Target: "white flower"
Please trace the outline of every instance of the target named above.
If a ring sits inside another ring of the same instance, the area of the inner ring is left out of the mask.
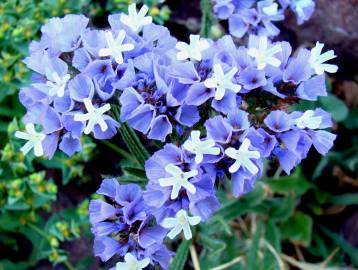
[[[220,153],[220,148],[216,147],[215,146],[215,141],[211,139],[206,139],[208,140],[202,141],[200,139],[200,131],[192,131],[191,134],[190,139],[184,142],[183,147],[188,151],[195,154],[195,162],[199,164],[200,163],[202,162],[204,153],[205,154],[214,155],[219,155]]]
[[[56,95],[59,97],[63,97],[65,92],[65,88],[67,84],[67,83],[70,79],[70,75],[68,74],[65,75],[61,77],[59,75],[57,72],[54,72],[47,74],[47,78],[49,81],[48,80],[46,84],[49,88],[49,94],[50,96],[54,96]]]
[[[199,35],[190,35],[190,43],[188,44],[184,42],[179,42],[176,44],[176,48],[180,51],[176,54],[177,60],[185,60],[189,58],[194,60],[201,61],[202,60],[202,56],[201,52],[209,48],[210,46],[207,40],[203,39],[201,39]]]
[[[273,16],[277,15],[278,11],[278,4],[274,2],[272,3],[270,4],[272,5],[267,6],[262,9],[264,14],[268,16]]]
[[[103,48],[99,50],[99,56],[104,57],[108,56],[112,56],[118,64],[122,64],[124,62],[122,52],[134,50],[134,45],[130,43],[123,44],[123,42],[125,38],[126,33],[124,30],[120,30],[116,39],[115,40],[111,31],[107,31],[105,32],[105,36],[107,43],[108,48]]]
[[[275,67],[279,67],[281,63],[281,61],[277,58],[273,56],[282,50],[281,44],[277,44],[270,48],[268,42],[268,38],[265,36],[261,36],[260,35],[259,40],[258,48],[254,48],[254,47],[248,49],[248,54],[252,57],[256,59],[257,67],[260,70],[264,69],[267,65],[271,65]]]
[[[324,64],[324,61],[325,62],[332,59],[336,57],[333,50],[328,51],[322,54],[321,54],[324,44],[317,42],[315,47],[311,49],[310,57],[309,62],[311,66],[314,70],[317,75],[322,75],[325,71],[329,73],[333,73],[337,72],[338,68],[336,65],[328,64]]]
[[[27,142],[26,142],[24,146],[22,146],[20,150],[22,151],[25,156],[33,147],[34,151],[34,155],[38,157],[43,155],[44,153],[42,143],[46,136],[46,135],[40,132],[37,132],[33,123],[29,123],[25,125],[26,132],[16,131],[15,133],[15,137],[25,140],[29,141]]]
[[[146,16],[147,13],[149,9],[146,5],[143,5],[138,13],[137,12],[135,2],[128,7],[128,15],[124,14],[121,15],[120,20],[121,22],[129,27],[135,32],[140,32],[143,26],[150,24],[152,21],[152,17],[150,16]]]
[[[118,262],[115,269],[118,270],[141,270],[148,266],[150,262],[150,260],[149,258],[145,258],[141,260],[137,260],[137,258],[130,253],[127,253],[124,258],[125,262]]]
[[[229,171],[230,173],[234,173],[238,171],[242,165],[244,167],[253,175],[257,173],[258,173],[259,169],[257,167],[251,160],[252,159],[259,159],[261,154],[257,151],[252,151],[248,150],[248,149],[251,144],[250,140],[246,138],[245,138],[241,145],[239,149],[237,150],[234,148],[230,147],[225,150],[225,154],[229,157],[235,160],[235,162],[230,166]]]
[[[322,117],[320,116],[314,116],[314,111],[312,110],[306,110],[302,115],[302,116],[295,120],[295,123],[297,127],[302,129],[307,128],[312,129],[316,129],[320,126],[322,121]]]
[[[213,67],[213,77],[209,78],[204,81],[204,85],[208,88],[216,88],[216,90],[214,98],[217,100],[222,100],[225,94],[226,89],[231,90],[236,93],[237,93],[241,90],[241,86],[232,82],[232,80],[235,75],[238,71],[237,67],[232,68],[229,72],[225,74],[220,64],[215,64]]]
[[[179,234],[180,234],[182,230],[184,232],[184,236],[187,240],[192,238],[192,233],[190,227],[190,225],[194,226],[200,223],[201,219],[201,217],[199,216],[195,216],[189,217],[186,211],[182,209],[176,213],[176,214],[175,218],[165,218],[161,224],[164,228],[171,229],[167,236],[171,239],[173,239]]]
[[[195,186],[187,180],[197,175],[199,171],[195,170],[192,170],[188,172],[183,172],[179,167],[172,164],[168,164],[165,168],[165,171],[171,175],[173,176],[165,178],[161,178],[157,181],[159,181],[160,186],[164,187],[168,186],[172,186],[171,199],[175,199],[178,197],[180,189],[183,187],[184,188],[188,191],[193,194],[195,194],[196,190]]]
[[[107,130],[108,126],[103,117],[103,114],[108,111],[109,111],[111,107],[110,104],[106,104],[103,106],[99,108],[95,108],[92,104],[91,100],[89,98],[85,98],[84,101],[85,106],[88,113],[84,114],[79,113],[74,115],[74,120],[76,121],[85,122],[83,121],[88,121],[88,122],[84,130],[84,134],[89,134],[94,128],[96,124],[100,125],[100,127],[103,132]]]
[[[303,17],[305,16],[304,11],[305,8],[310,7],[313,3],[313,1],[311,0],[294,0],[296,1],[292,1],[291,5],[293,10],[297,13],[299,17]]]

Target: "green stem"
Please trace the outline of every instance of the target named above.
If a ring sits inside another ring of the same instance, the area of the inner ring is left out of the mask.
[[[144,147],[141,142],[134,130],[125,123],[121,123],[121,127],[119,128],[119,132],[121,135],[129,150],[135,157],[141,166],[144,167],[145,162],[150,156],[148,152]],[[113,110],[115,118],[118,122],[120,118],[119,107],[120,106],[113,106]]]
[[[149,154],[145,148],[144,148],[137,135],[133,130],[133,129],[129,127],[126,123],[122,123],[120,130],[119,130],[122,136],[122,137],[131,153],[133,154],[141,165],[144,166],[145,161],[149,158]]]
[[[30,223],[26,225],[28,225],[28,226],[42,236],[47,240],[48,240],[48,236],[45,232],[35,225]]]
[[[212,23],[212,18],[211,5],[210,0],[201,0],[201,4],[200,2],[202,12],[201,27],[201,34],[202,36],[207,38],[209,37]]]
[[[107,140],[100,140],[101,144],[102,143],[116,152],[124,158],[129,159],[131,158],[131,155],[116,145],[111,142]]]
[[[75,267],[67,260],[62,262],[68,269],[69,270],[75,270]]]

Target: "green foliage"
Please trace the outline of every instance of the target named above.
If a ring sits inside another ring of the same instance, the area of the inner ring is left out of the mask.
[[[188,256],[190,246],[192,243],[192,241],[190,240],[185,240],[183,241],[182,241],[178,249],[169,269],[172,270],[183,270]]]
[[[15,264],[6,260],[0,260],[0,269],[25,269],[36,264],[40,260],[47,258],[51,263],[68,263],[68,253],[59,247],[62,242],[75,240],[80,236],[80,228],[88,228],[87,207],[88,202],[84,201],[80,208],[66,209],[54,213],[52,207],[58,195],[58,187],[47,173],[48,169],[61,169],[65,185],[70,179],[79,178],[83,179],[83,162],[88,161],[92,156],[94,144],[89,141],[83,142],[85,151],[75,155],[70,159],[57,154],[50,163],[43,160],[35,160],[32,154],[24,156],[19,150],[21,143],[13,135],[15,130],[21,129],[15,119],[8,125],[7,140],[3,140],[4,146],[0,158],[0,236],[0,244],[6,247],[8,251],[14,252],[21,248],[16,240],[9,235],[21,235],[31,242],[32,248],[27,261]],[[40,213],[45,213],[51,217],[46,220]]]
[[[221,199],[222,207],[209,222],[200,226],[197,237],[202,250],[199,256],[202,269],[272,269],[276,270],[287,269],[288,265],[296,266],[300,269],[331,269],[321,264],[311,264],[295,260],[296,254],[283,254],[283,247],[291,246],[295,249],[305,249],[305,252],[323,260],[327,258],[337,245],[342,247],[342,252],[348,253],[354,265],[356,260],[352,257],[357,251],[343,239],[331,234],[336,242],[330,245],[321,235],[320,230],[315,224],[316,214],[310,211],[299,210],[302,197],[307,195],[313,199],[310,203],[322,212],[322,207],[328,203],[332,205],[350,204],[356,204],[356,196],[352,194],[337,196],[325,193],[321,194],[316,184],[307,180],[299,167],[292,175],[279,177],[267,177],[257,183],[254,191],[245,195],[238,199],[231,198],[226,191],[218,194]],[[331,261],[332,265],[343,265],[338,256],[336,260]]]

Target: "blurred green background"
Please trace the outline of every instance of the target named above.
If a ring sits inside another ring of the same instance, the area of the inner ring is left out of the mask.
[[[219,195],[223,206],[209,223],[200,227],[184,269],[198,269],[193,263],[197,255],[202,270],[211,269],[220,270],[227,269],[272,270],[295,269],[309,270],[338,269],[358,269],[358,88],[355,55],[350,56],[343,44],[338,44],[340,72],[327,80],[330,95],[314,103],[303,102],[295,106],[302,109],[320,106],[332,113],[336,123],[334,129],[338,136],[335,148],[323,159],[314,151],[292,175],[286,176],[279,170],[275,172],[269,170],[253,192],[237,200],[224,193]],[[110,13],[125,11],[131,1],[115,0],[101,1],[79,0],[44,0],[3,0],[0,4],[0,220],[0,270],[17,269],[100,269],[101,265],[92,255],[92,242],[87,213],[88,201],[98,187],[102,176],[124,173],[127,178],[134,177],[126,167],[130,161],[123,159],[113,150],[122,143],[118,136],[106,143],[84,139],[84,150],[70,159],[59,153],[50,161],[23,156],[19,149],[18,141],[13,139],[13,132],[22,127],[20,120],[24,112],[17,95],[20,87],[28,82],[30,74],[22,62],[28,51],[28,42],[39,37],[39,29],[50,17],[73,13],[82,13],[91,18],[91,24],[96,27],[106,27],[106,16]],[[157,23],[165,24],[176,37],[186,39],[190,32],[200,32],[202,17],[212,37],[217,37],[223,34],[225,26],[218,25],[204,5],[200,6],[199,1],[178,1],[170,0],[163,3],[148,0],[143,2],[150,7],[150,12]],[[308,44],[318,37],[309,34],[312,24],[293,29],[289,23],[283,23],[282,37],[298,45]],[[325,26],[318,24],[313,29],[320,32]],[[107,159],[103,162],[100,152],[106,152]]]

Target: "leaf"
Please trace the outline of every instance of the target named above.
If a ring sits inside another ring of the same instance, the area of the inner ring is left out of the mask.
[[[202,245],[204,248],[208,248],[210,251],[211,256],[215,256],[220,254],[220,253],[226,249],[226,244],[224,241],[216,239],[211,236],[204,234],[200,234],[200,236],[199,240]]]
[[[351,130],[354,129],[358,129],[358,108],[352,108],[349,112],[348,116],[343,123],[346,128]]]
[[[215,215],[211,220],[211,222],[218,222],[214,217],[219,217],[227,222],[239,216],[249,212],[252,208],[260,203],[264,200],[265,196],[265,192],[262,183],[257,183],[256,188],[251,192],[245,195],[238,199],[235,199],[223,205],[221,209],[219,209]]]
[[[286,223],[281,224],[281,231],[283,238],[288,239],[291,241],[297,242],[301,244],[307,248],[310,244],[312,235],[312,230],[313,222],[310,216],[307,215],[301,212],[297,212],[285,222]]]
[[[281,236],[280,232],[276,224],[270,219],[266,221],[265,226],[265,236],[268,242],[278,251],[282,250],[281,249],[281,243],[280,245]]]
[[[358,250],[351,245],[341,237],[335,233],[329,230],[323,226],[319,225],[319,227],[324,233],[326,235],[333,240],[333,242],[341,248],[350,258],[353,265],[357,268],[358,268]]]
[[[262,223],[258,221],[256,229],[248,254],[248,262],[247,269],[250,270],[255,270],[257,269],[256,265],[258,260],[257,259],[257,255],[260,245],[260,241],[262,230],[261,231],[262,225]]]
[[[284,221],[288,219],[292,214],[294,210],[295,204],[295,197],[293,193],[290,193],[288,196],[284,197],[277,197],[270,199],[272,200],[267,201],[267,204],[270,205],[270,210],[269,208],[268,214],[271,219],[276,220]]]
[[[272,179],[266,180],[266,182],[270,187],[273,192],[287,194],[285,193],[293,192],[298,195],[301,195],[305,193],[310,189],[313,187],[312,183],[308,182],[301,173],[302,172],[294,172],[296,173],[290,176],[284,176],[277,179]]]
[[[332,196],[329,201],[330,203],[338,205],[358,205],[358,194],[356,193],[349,193],[341,195],[333,196]]]
[[[322,108],[331,113],[333,118],[336,122],[340,122],[344,121],[347,117],[349,112],[349,110],[345,103],[341,100],[335,96],[331,94],[328,94],[328,96],[319,98],[319,104],[320,104]]]
[[[178,248],[175,256],[173,259],[170,267],[169,270],[180,270],[184,269],[185,264],[188,256],[189,249],[192,243],[192,240],[183,240]]]
[[[14,219],[14,216],[9,214],[5,212],[0,215],[0,228],[1,230],[16,231],[17,229],[20,225],[18,218],[19,217],[15,217]]]
[[[22,262],[14,263],[6,259],[4,260],[0,260],[0,270],[6,270],[10,269],[23,270],[29,269],[29,265],[30,266],[28,262]]]

